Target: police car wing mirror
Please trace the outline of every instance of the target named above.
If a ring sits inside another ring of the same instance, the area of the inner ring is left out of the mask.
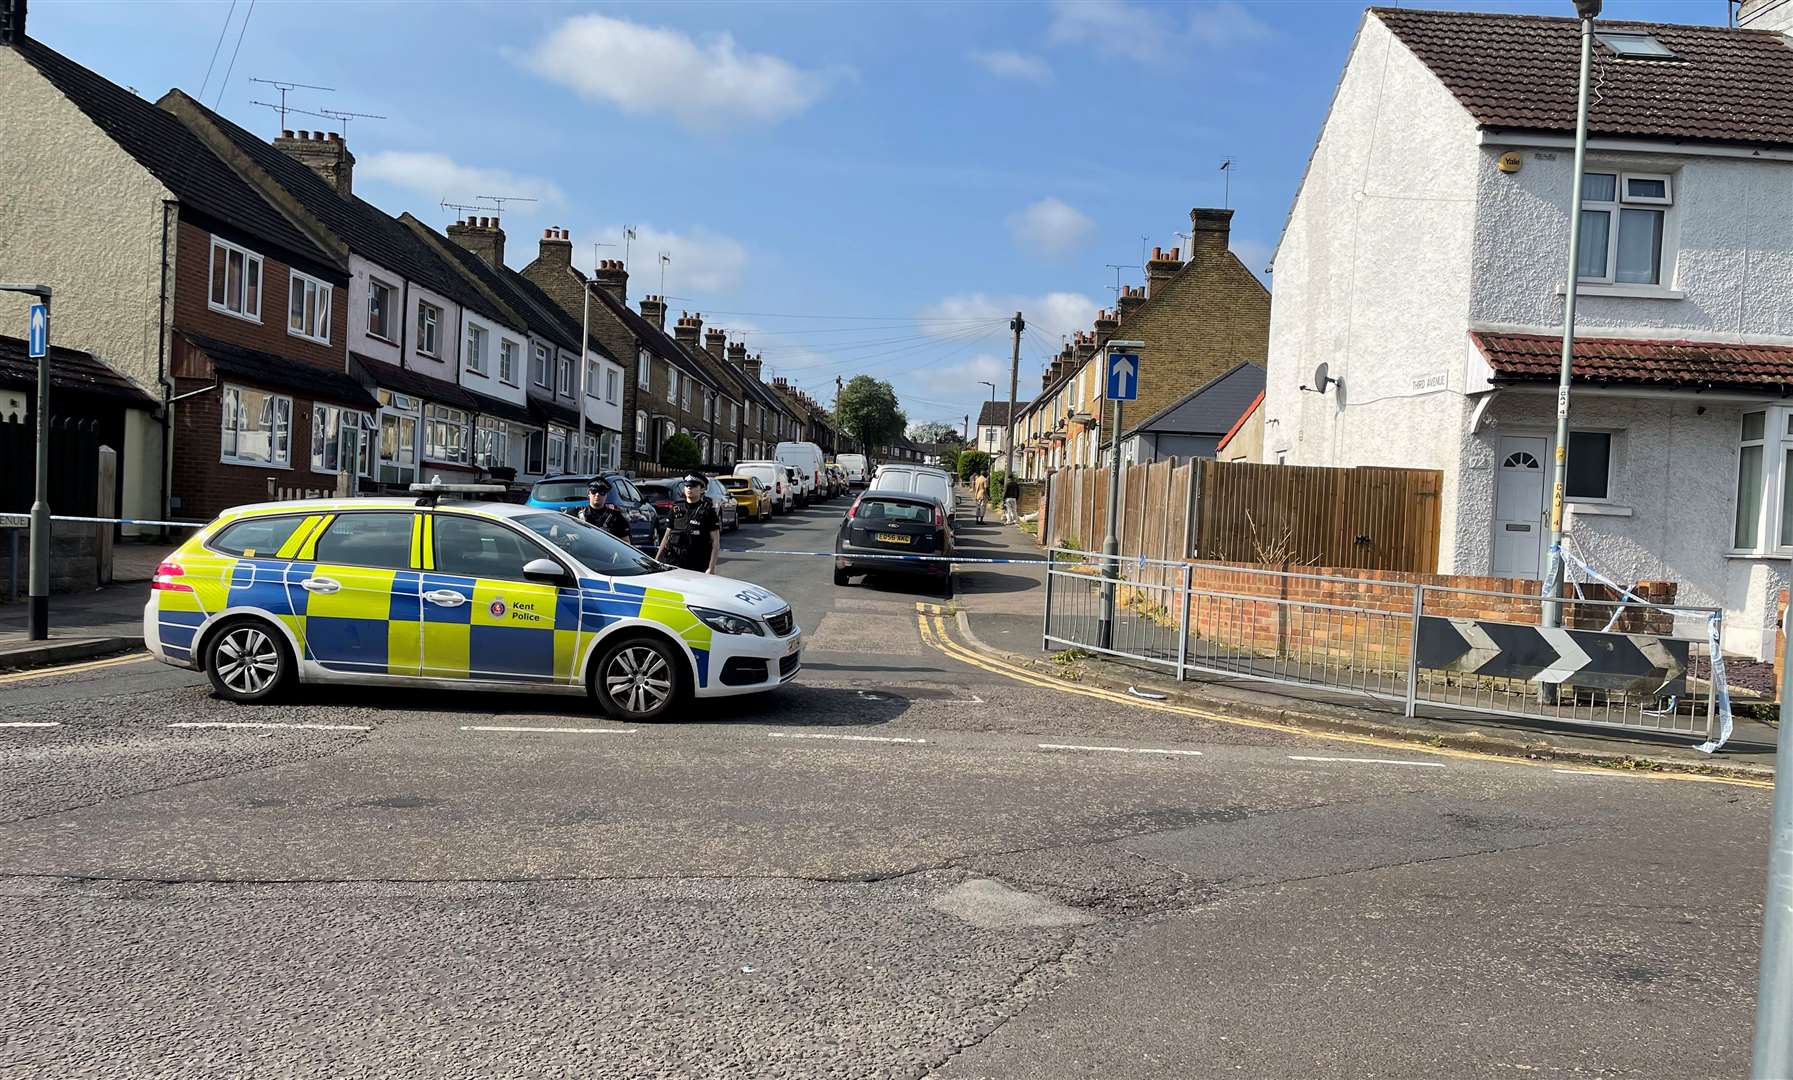
[[[550,583],[562,583],[569,579],[567,572],[557,561],[547,558],[540,558],[529,561],[522,569],[526,580]]]

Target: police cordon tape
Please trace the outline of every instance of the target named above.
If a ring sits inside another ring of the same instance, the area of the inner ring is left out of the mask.
[[[898,554],[879,554],[854,552],[847,556],[854,561],[871,560],[1026,565],[1052,565],[1048,559],[979,558]],[[61,515],[53,515],[51,521],[59,522],[189,528],[201,528],[208,523]],[[833,552],[802,551],[778,549],[738,549],[724,547],[720,553],[734,555],[766,555],[832,558],[842,557]],[[0,521],[16,520],[29,523],[29,514],[0,513]]]

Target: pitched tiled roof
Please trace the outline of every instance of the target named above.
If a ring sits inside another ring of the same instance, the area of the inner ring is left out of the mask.
[[[1128,425],[1128,433],[1139,431],[1178,434],[1223,435],[1232,429],[1256,398],[1262,395],[1266,382],[1266,369],[1250,362],[1242,362],[1234,368],[1202,385],[1136,425]]]
[[[520,315],[531,333],[550,339],[562,347],[576,349],[580,328],[531,281],[507,267],[494,267],[406,212],[399,220],[443,258],[454,262],[464,274],[477,281]],[[593,348],[606,357],[610,353],[594,340]]]
[[[128,379],[88,353],[52,345],[49,354],[52,406],[55,412],[55,396],[60,393],[85,393],[117,399],[129,406],[155,409],[157,402]],[[27,342],[22,339],[0,335],[0,385],[35,387],[39,361],[28,357]]]
[[[1595,29],[1646,31],[1676,55],[1674,60],[1620,58],[1596,41],[1590,125],[1592,135],[1703,140],[1750,144],[1793,144],[1793,45],[1779,33],[1690,25],[1601,21]],[[1524,15],[1372,8],[1372,12],[1436,75],[1480,125],[1492,128],[1570,132],[1574,131],[1579,63],[1579,21],[1571,18]]]
[[[399,393],[415,396],[430,402],[462,409],[478,410],[479,400],[468,390],[453,382],[438,378],[388,362],[367,357],[351,351],[350,356],[353,367],[364,373],[376,386]]]
[[[505,323],[514,323],[516,316],[500,310],[397,219],[356,195],[343,196],[312,169],[176,89],[167,95],[211,123],[244,155],[285,190],[306,211],[358,255],[443,295],[483,316]]]
[[[112,140],[151,173],[188,209],[277,248],[283,256],[328,279],[342,280],[342,269],[248,183],[214,154],[174,116],[31,38],[20,39],[13,47]]]
[[[187,341],[211,359],[215,371],[221,376],[240,378],[259,386],[281,389],[370,412],[379,409],[379,403],[360,383],[343,372],[329,370],[197,334],[184,334]]]
[[[606,289],[593,289],[593,296],[598,299],[627,326],[631,334],[657,355],[662,356],[693,376],[707,378],[695,361],[671,336],[632,309],[622,300]]]
[[[1753,345],[1678,340],[1576,339],[1571,370],[1576,382],[1679,387],[1778,389],[1793,386],[1793,346]],[[1561,342],[1558,336],[1480,332],[1469,335],[1491,367],[1497,381],[1554,381],[1558,376]]]
[[[1009,403],[1005,401],[984,401],[981,406],[976,425],[980,427],[991,426],[1003,426],[1008,422],[1009,412]],[[1023,401],[1016,401],[1017,413],[1029,403]]]

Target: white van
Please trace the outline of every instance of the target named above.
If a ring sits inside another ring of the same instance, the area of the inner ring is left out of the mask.
[[[944,504],[949,521],[956,519],[956,501],[952,478],[944,469],[928,466],[893,465],[887,464],[879,467],[868,490],[902,492],[927,495],[937,498]]]
[[[737,462],[731,469],[732,474],[758,480],[773,493],[774,509],[776,513],[787,513],[797,507],[797,493],[791,490],[784,465],[776,461],[759,460]]]
[[[870,463],[864,454],[838,454],[835,461],[846,473],[849,486],[856,487],[865,487],[870,479]]]
[[[810,442],[780,442],[775,447],[774,458],[798,470],[803,487],[803,502],[813,502],[827,497],[826,481],[823,476],[825,456],[819,445]]]

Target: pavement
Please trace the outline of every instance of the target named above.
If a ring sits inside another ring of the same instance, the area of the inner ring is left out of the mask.
[[[835,503],[728,535],[720,571],[765,585],[792,603],[808,641],[798,682],[762,696],[699,703],[667,723],[626,728],[594,715],[582,699],[371,688],[303,688],[278,704],[241,708],[212,697],[201,675],[126,656],[0,676],[0,971],[0,1077],[1104,1077],[1716,1077],[1746,1072],[1772,787],[1752,778],[1626,773],[1316,731],[1055,678],[978,647],[949,604],[893,577],[834,587],[828,559],[752,554],[758,548],[827,552],[843,505]],[[1029,567],[998,566],[960,573],[955,604],[982,639],[978,613],[1024,615]],[[964,524],[963,550],[1019,547],[1001,526]]]
[[[142,647],[142,613],[147,596],[146,584],[172,545],[160,543],[116,543],[113,585],[87,592],[54,594],[50,598],[50,631],[48,639],[36,642],[28,639],[28,603],[0,604],[0,671],[16,670],[110,655]]]

